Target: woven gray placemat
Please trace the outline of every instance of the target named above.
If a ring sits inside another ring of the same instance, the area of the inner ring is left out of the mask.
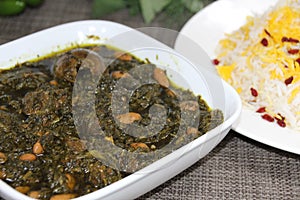
[[[177,176],[153,190],[140,197],[139,200],[178,199],[253,199],[300,199],[300,157],[296,155],[272,148],[249,139],[231,131],[227,137],[207,156]],[[22,15],[13,17],[4,18],[0,18],[0,44],[4,43],[39,30],[63,23],[78,20],[91,19],[91,9],[92,1],[88,0],[84,1],[80,0],[46,0],[44,4],[38,9],[27,9]],[[127,9],[102,18],[125,24],[134,27],[144,27],[145,25],[140,16],[129,16]],[[158,21],[154,21],[150,26],[159,26],[162,24]]]
[[[0,18],[1,29],[0,40],[0,44],[37,31],[46,28],[63,23],[79,20],[88,19],[90,15],[91,5],[91,0],[83,1],[78,0],[76,1],[72,1],[46,0],[42,6],[38,8],[27,8],[24,13],[20,15],[11,17],[4,17]]]
[[[264,145],[239,135],[232,130],[223,141],[210,153],[207,156],[185,171],[159,187],[141,197],[140,200],[145,199],[213,199],[282,199],[300,199],[300,179],[299,165],[300,163],[299,156],[281,151]]]

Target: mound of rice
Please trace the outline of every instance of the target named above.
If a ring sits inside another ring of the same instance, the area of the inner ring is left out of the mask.
[[[300,0],[288,0],[286,1],[279,1],[277,5],[269,10],[261,16],[248,17],[246,24],[234,32],[225,36],[227,38],[220,40],[216,50],[217,58],[215,61],[218,71],[222,77],[234,87],[240,95],[246,108],[259,112],[263,118],[274,123],[276,122],[282,127],[287,127],[300,132],[300,31]]]

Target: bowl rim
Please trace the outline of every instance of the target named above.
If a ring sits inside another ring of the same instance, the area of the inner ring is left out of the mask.
[[[139,181],[149,175],[149,170],[153,172],[153,168],[159,170],[158,166],[160,163],[169,164],[170,162],[174,162],[174,157],[180,158],[180,154],[182,156],[186,154],[190,151],[198,147],[217,136],[223,131],[229,130],[233,124],[237,121],[240,115],[242,108],[242,104],[239,96],[237,93],[229,84],[222,80],[222,83],[225,91],[231,94],[235,104],[235,109],[230,115],[222,124],[215,128],[209,131],[204,135],[205,137],[202,136],[183,146],[164,157],[158,160],[144,168],[118,181],[98,190],[88,194],[76,198],[74,198],[78,200],[89,199],[104,198],[108,196],[113,193],[123,189],[121,188],[127,187],[134,183]],[[51,32],[56,31],[62,29],[67,29],[74,26],[92,26],[96,24],[107,25],[119,27],[121,31],[130,31],[134,29],[119,23],[103,20],[83,20],[81,21],[71,22],[51,27],[22,37],[4,44],[0,46],[0,51],[4,50],[9,47],[25,40],[35,39]],[[20,193],[0,179],[0,193],[3,197],[7,198],[11,198],[29,200],[33,199],[24,194]],[[182,150],[187,148],[189,149],[182,154]]]

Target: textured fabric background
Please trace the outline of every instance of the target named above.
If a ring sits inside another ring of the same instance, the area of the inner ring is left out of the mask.
[[[300,199],[300,156],[285,152],[259,143],[242,136],[231,130],[227,137],[207,156],[177,176],[153,190],[140,197],[139,200],[156,200],[163,199],[178,200],[209,199],[213,200],[218,199],[256,199],[273,200],[292,199],[296,200]],[[2,44],[28,34],[62,23],[79,20],[91,19],[91,0],[46,0],[44,4],[38,9],[28,9],[21,15],[13,17],[0,18],[0,44]],[[127,10],[123,10],[112,15],[101,18],[122,23],[134,27],[144,27],[145,25],[140,16],[130,16]],[[162,26],[162,22],[158,20],[151,24],[151,26]],[[173,25],[178,31],[180,27],[176,26],[176,19]]]

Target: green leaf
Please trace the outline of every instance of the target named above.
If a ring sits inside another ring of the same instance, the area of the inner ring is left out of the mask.
[[[123,0],[94,0],[93,2],[92,13],[93,17],[97,17],[97,18],[111,13],[121,9],[125,7],[126,7],[126,2]]]
[[[129,9],[130,16],[131,15],[135,15],[139,13],[140,13],[140,9],[139,0],[126,0],[127,4],[127,6]]]
[[[42,4],[43,2],[43,0],[25,0],[26,5],[33,7],[36,7]]]
[[[193,13],[197,12],[204,7],[204,3],[203,0],[181,0],[182,4],[191,12]]]
[[[149,23],[154,19],[156,14],[163,10],[165,6],[166,6],[172,1],[170,0],[139,0],[143,17],[145,22],[148,23]]]

